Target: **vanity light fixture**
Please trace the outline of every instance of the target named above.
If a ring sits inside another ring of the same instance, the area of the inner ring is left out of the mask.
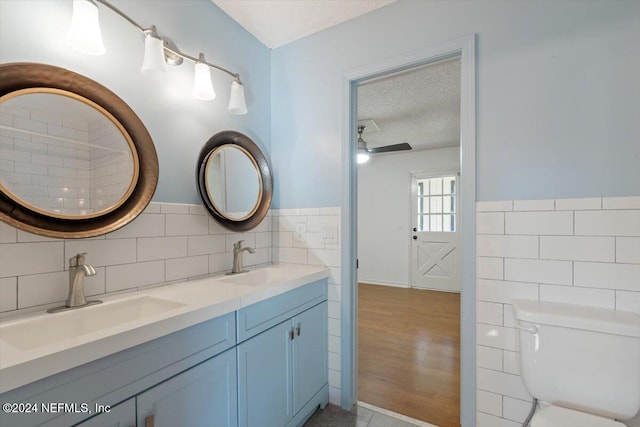
[[[66,38],[67,45],[83,53],[91,55],[102,55],[106,52],[102,39],[98,14],[98,8],[95,2],[88,0],[87,1],[73,0],[73,11],[71,23]]]
[[[195,65],[194,83],[192,93],[195,98],[201,100],[215,100],[216,94],[212,85],[210,73],[210,69],[205,62],[204,54],[200,52],[198,60]]]
[[[202,100],[211,100],[215,98],[215,92],[211,82],[210,69],[214,68],[233,77],[231,85],[228,111],[233,114],[243,115],[247,113],[247,109],[244,94],[244,88],[239,75],[217,65],[207,62],[201,52],[197,58],[180,51],[168,38],[159,36],[154,25],[144,28],[137,23],[123,12],[105,0],[73,0],[73,12],[70,29],[67,35],[67,42],[69,46],[83,53],[95,55],[100,55],[105,53],[100,30],[98,15],[98,4],[105,6],[123,18],[145,35],[145,53],[141,73],[145,76],[155,80],[162,80],[167,76],[166,64],[173,65],[181,65],[184,59],[195,62],[193,96]]]

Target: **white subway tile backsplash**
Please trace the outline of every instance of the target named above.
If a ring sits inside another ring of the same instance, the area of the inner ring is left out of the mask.
[[[64,242],[65,248],[65,259],[69,259],[79,253],[87,253],[85,256],[86,263],[94,266],[102,266],[124,264],[136,262],[136,239],[132,238],[127,239],[75,240],[68,240]]]
[[[59,272],[20,276],[18,279],[18,309],[64,301],[68,297],[69,283],[69,273],[64,271]],[[85,277],[85,295],[89,296],[101,294],[105,293],[105,272],[104,268],[96,268],[96,276]]]
[[[510,374],[491,370],[483,368],[478,368],[477,373],[477,379],[478,389],[492,392],[525,400],[532,399],[521,380],[520,376]]]
[[[161,213],[166,214],[185,214],[183,215],[189,214],[189,210],[190,206],[185,204],[165,203],[160,203]]]
[[[476,422],[478,427],[521,427],[522,423],[516,422],[498,417],[494,415],[478,412]]]
[[[513,211],[513,201],[480,201],[476,203],[476,212],[484,212]]]
[[[477,397],[477,410],[480,412],[490,414],[497,416],[502,416],[502,395],[489,392],[482,390],[478,390]]]
[[[511,281],[539,283],[566,285],[572,285],[572,263],[568,261],[540,260],[522,259],[505,259],[505,279]]]
[[[616,297],[616,310],[630,311],[636,313],[640,315],[640,292],[621,291],[617,290],[615,291]]]
[[[7,277],[59,271],[63,270],[64,266],[64,242],[47,242],[45,243],[14,243],[0,244],[0,277]]]
[[[123,238],[144,237],[157,237],[165,235],[165,215],[155,214],[143,213],[126,226],[108,234],[105,238],[110,239]]]
[[[106,266],[106,292],[113,292],[165,282],[165,263],[163,259],[158,261],[140,262],[136,263],[110,266]]]
[[[628,237],[640,236],[640,210],[604,210],[600,211],[575,211],[575,235],[594,236],[630,236]]]
[[[525,235],[569,235],[573,234],[573,213],[569,211],[556,211],[552,212],[511,212],[505,214],[505,226],[506,234]]]
[[[615,307],[615,293],[613,290],[572,286],[540,285],[540,300],[573,304],[593,306],[614,309]]]
[[[505,212],[478,212],[476,215],[476,232],[479,234],[504,234],[505,230]]]
[[[511,304],[512,299],[529,299],[538,300],[538,285],[529,283],[514,282],[479,279],[477,281],[477,301],[484,301]]]
[[[504,278],[504,258],[478,257],[476,263],[476,274],[478,278],[489,279],[496,279],[500,280]]]
[[[510,373],[516,375],[520,375],[519,358],[519,354],[517,351],[513,351],[503,350],[503,365],[502,370],[507,373]]]
[[[503,418],[509,419],[514,421],[518,421],[526,419],[531,409],[532,404],[531,401],[526,401],[505,396],[503,402]]]
[[[498,371],[502,370],[503,360],[503,350],[501,349],[490,347],[486,347],[478,344],[476,353],[477,361],[477,366]]]
[[[198,256],[181,258],[169,259],[165,260],[166,272],[166,281],[171,281],[205,275],[209,274],[209,257],[206,255],[202,255]]]
[[[187,236],[181,236],[179,237],[161,237],[141,238],[137,239],[137,261],[145,261],[165,259],[184,257],[187,256]]]
[[[17,233],[15,228],[7,224],[0,222],[0,244],[5,243],[15,243],[17,240]]]
[[[209,233],[209,217],[204,215],[192,215],[170,214],[166,214],[166,236],[173,236],[196,235],[204,235]]]
[[[513,200],[513,211],[551,211],[555,209],[555,200],[551,199],[542,199],[538,200]]]
[[[307,264],[308,258],[308,253],[307,249],[299,248],[289,248],[282,247],[278,248],[275,248],[274,258],[277,262],[286,263],[303,264]]]
[[[503,327],[501,326],[478,323],[477,326],[477,333],[476,340],[478,345],[514,351],[516,350],[516,329]]]
[[[207,254],[222,253],[226,251],[226,238],[222,235],[198,235],[196,236],[188,236],[188,255],[191,256]]]
[[[272,246],[272,233],[270,232],[255,232],[255,247],[258,248],[271,248]]]
[[[15,310],[17,309],[17,277],[9,277],[5,278],[0,278],[0,312]]]
[[[538,258],[538,236],[512,236],[490,235],[477,235],[476,239],[477,249],[477,256],[496,257],[531,258]]]
[[[555,210],[598,210],[602,208],[602,198],[580,198],[578,199],[557,199],[555,205]]]
[[[329,353],[328,358],[328,363],[329,369],[338,370],[338,372],[341,368],[341,364],[340,355],[335,353]],[[328,320],[331,322],[332,318]]]
[[[598,263],[576,262],[574,267],[575,269],[575,280],[574,285],[579,286],[592,287],[608,289],[614,289],[640,292],[640,265],[632,264]]]
[[[282,247],[293,248],[293,241],[294,233],[290,231],[288,232],[273,232],[273,243],[274,247]]]
[[[615,249],[616,257],[615,261],[619,263],[633,263],[640,264],[640,237],[616,237],[615,239],[616,245]]]
[[[477,202],[477,289],[477,366],[478,404],[477,425],[482,426],[519,426],[530,410],[530,398],[520,379],[515,324],[511,302],[515,298],[560,302],[629,311],[640,313],[640,197],[607,197],[603,198]],[[490,393],[502,396],[502,413],[497,412],[497,403]],[[500,235],[500,219],[504,215],[505,235]]]
[[[540,236],[540,259],[566,260],[585,261],[614,262],[616,253],[615,238],[611,237],[564,236]]]
[[[494,303],[482,301],[477,301],[476,314],[477,322],[482,323],[497,325],[503,325],[503,304],[499,303]]]
[[[341,347],[340,338],[339,336],[329,335],[328,338],[328,351],[331,353],[341,354]]]
[[[336,267],[340,267],[341,263],[341,250],[325,249],[315,249],[308,251],[308,256],[307,263],[311,265],[315,265]]]
[[[218,273],[227,271],[231,271],[233,264],[233,254],[229,252],[226,252],[218,254],[213,254],[209,255],[209,274]]]
[[[615,210],[622,209],[640,209],[640,196],[635,197],[606,197],[602,199],[602,208]]]
[[[334,301],[329,301],[328,304],[328,317],[334,319],[341,319],[341,307],[340,302]]]

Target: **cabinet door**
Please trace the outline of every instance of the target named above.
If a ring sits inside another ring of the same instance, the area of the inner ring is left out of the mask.
[[[293,417],[292,404],[291,349],[291,320],[278,325],[238,345],[238,418],[240,427],[276,427],[283,426]]]
[[[293,318],[296,337],[293,341],[293,357],[294,413],[298,412],[328,381],[328,343],[327,320],[327,301],[308,310]]]
[[[232,427],[237,426],[237,392],[235,351],[231,349],[164,382],[137,396],[138,426],[142,427],[148,424],[149,417],[153,417],[153,427],[171,427],[184,426],[195,427],[228,426]]]
[[[128,400],[110,408],[109,412],[105,412],[75,426],[77,427],[136,427],[135,397]]]

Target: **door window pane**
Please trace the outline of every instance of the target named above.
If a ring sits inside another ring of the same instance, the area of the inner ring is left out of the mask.
[[[417,183],[418,187],[417,213],[418,225],[418,231],[443,232],[456,232],[456,210],[457,176],[447,176],[437,178],[419,179]]]

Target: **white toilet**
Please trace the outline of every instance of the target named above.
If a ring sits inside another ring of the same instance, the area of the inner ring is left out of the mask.
[[[531,395],[538,399],[541,407],[534,415],[530,423],[530,427],[621,427],[626,425],[618,421],[632,418],[640,409],[640,316],[634,313],[568,304],[522,300],[513,300],[513,306],[519,332],[519,353],[521,373],[524,384]]]

